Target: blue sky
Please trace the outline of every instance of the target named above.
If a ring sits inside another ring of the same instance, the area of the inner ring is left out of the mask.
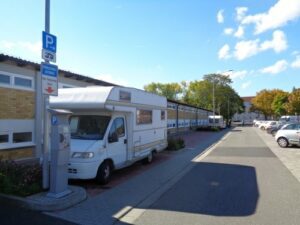
[[[299,87],[300,81],[300,0],[230,0],[222,1],[176,0],[129,0],[125,1],[117,0],[93,0],[85,1],[63,0],[51,0],[51,21],[50,32],[57,36],[57,64],[59,68],[120,84],[140,88],[151,82],[174,82],[200,80],[203,75],[216,72],[227,73],[233,80],[232,87],[242,96],[254,95],[263,88],[271,89],[279,88],[290,92],[293,86]],[[0,52],[32,61],[41,62],[41,35],[44,28],[44,1],[30,0],[1,1],[0,14],[2,18],[0,22]]]

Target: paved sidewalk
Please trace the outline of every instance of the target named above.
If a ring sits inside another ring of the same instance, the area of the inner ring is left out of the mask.
[[[298,180],[300,183],[300,148],[298,147],[293,147],[283,148],[279,147],[279,146],[275,140],[275,138],[263,131],[257,128],[252,128],[256,130],[256,132],[262,139],[266,144],[272,151],[282,162],[291,172]]]
[[[205,138],[200,138],[204,135],[201,131],[194,134],[192,139],[198,139],[198,145],[186,143],[189,146],[194,147],[183,151],[182,151],[172,157],[168,160],[148,170],[109,190],[91,198],[78,205],[66,210],[47,214],[73,222],[86,225],[103,224],[114,224],[117,220],[119,218],[129,210],[142,202],[154,193],[155,193],[163,187],[167,189],[180,174],[191,169],[191,160],[217,141],[226,134],[227,130],[216,133],[204,134]]]

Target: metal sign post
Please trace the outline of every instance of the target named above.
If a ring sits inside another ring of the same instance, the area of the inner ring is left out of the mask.
[[[45,0],[45,30],[43,33],[43,43],[42,58],[46,61],[43,63],[41,63],[41,73],[42,79],[41,86],[43,97],[43,101],[42,105],[44,118],[43,121],[43,155],[42,153],[43,159],[43,188],[45,189],[49,188],[49,164],[48,160],[49,152],[49,126],[48,121],[50,120],[48,111],[49,105],[49,95],[57,95],[58,83],[58,70],[57,66],[51,64],[48,62],[56,62],[56,37],[50,34],[50,0]]]

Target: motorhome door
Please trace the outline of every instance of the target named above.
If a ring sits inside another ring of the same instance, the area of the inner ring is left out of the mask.
[[[123,117],[115,117],[112,123],[109,131],[108,140],[108,144],[107,153],[108,157],[112,159],[113,160],[116,167],[122,166],[126,161],[127,151],[127,135],[125,123],[125,118]]]

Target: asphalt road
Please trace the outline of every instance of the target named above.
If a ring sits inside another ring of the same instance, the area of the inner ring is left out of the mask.
[[[159,225],[159,224],[166,225],[200,224],[219,225],[225,224],[232,225],[239,224],[248,225],[300,225],[300,183],[270,150],[256,133],[252,127],[243,127],[241,128],[235,128],[226,139],[222,142],[206,157],[202,161],[190,162],[195,164],[193,168],[180,180],[159,198],[150,208],[144,209],[144,213],[133,223],[135,224],[148,225],[152,224]]]
[[[0,198],[0,224],[3,225],[73,225],[76,223],[73,223],[46,215],[40,212],[34,211],[27,209],[15,204],[8,200]]]

